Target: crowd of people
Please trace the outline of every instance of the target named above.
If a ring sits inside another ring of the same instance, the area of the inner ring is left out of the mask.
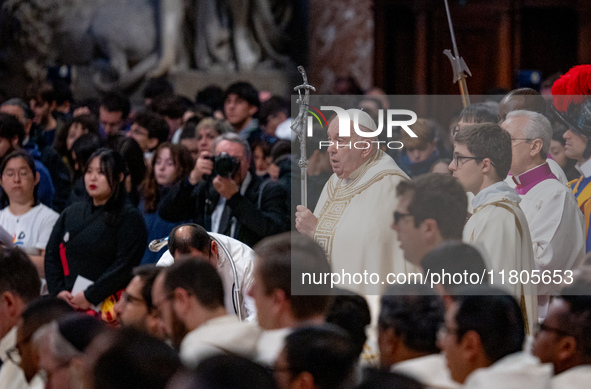
[[[591,65],[574,68],[555,82],[550,100],[525,87],[508,92],[501,100],[470,104],[445,125],[424,117],[394,135],[405,147],[395,151],[369,141],[364,149],[351,147],[355,142],[371,140],[389,104],[387,96],[375,88],[365,93],[344,87],[352,80],[339,80],[340,94],[359,94],[347,111],[350,121],[328,120],[326,148],[308,150],[309,203],[298,203],[297,140],[291,130],[291,103],[282,96],[266,96],[248,82],[235,82],[225,90],[211,85],[199,91],[194,100],[174,94],[172,86],[161,78],[147,82],[143,103],[134,107],[123,93],[106,93],[100,100],[75,101],[66,85],[46,82],[29,86],[24,96],[0,102],[0,388],[208,388],[584,388],[591,377],[591,280],[590,275],[591,161],[590,97],[568,98],[573,90],[591,90]],[[356,282],[356,275],[370,274],[370,281]]]

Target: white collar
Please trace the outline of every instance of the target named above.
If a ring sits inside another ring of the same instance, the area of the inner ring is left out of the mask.
[[[582,163],[578,162],[576,163],[575,167],[585,178],[591,176],[591,158],[589,158],[589,159]]]

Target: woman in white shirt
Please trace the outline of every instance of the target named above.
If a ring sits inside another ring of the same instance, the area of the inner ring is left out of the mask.
[[[34,263],[41,278],[44,278],[44,264],[45,248],[54,225],[60,215],[39,202],[37,198],[37,185],[39,181],[39,174],[36,170],[33,158],[25,150],[17,150],[6,156],[0,166],[0,184],[2,188],[1,203],[4,207],[0,212],[0,225],[12,238],[12,243],[25,251]]]

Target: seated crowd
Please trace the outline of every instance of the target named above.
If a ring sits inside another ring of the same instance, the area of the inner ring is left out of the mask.
[[[507,94],[499,104],[477,103],[463,109],[447,130],[433,120],[422,118],[410,126],[417,136],[399,135],[406,146],[402,151],[383,150],[400,166],[400,181],[389,191],[396,204],[391,229],[382,225],[400,244],[403,259],[429,281],[384,287],[381,296],[358,294],[343,286],[318,281],[302,287],[304,275],[337,273],[336,260],[326,253],[326,242],[310,233],[290,232],[296,224],[292,192],[292,137],[289,101],[277,95],[260,102],[258,89],[246,82],[236,82],[224,90],[211,86],[200,91],[194,101],[176,94],[164,80],[151,80],[144,90],[145,104],[134,108],[126,96],[111,92],[98,101],[75,102],[70,94],[66,110],[56,102],[57,90],[49,83],[30,86],[24,100],[16,97],[0,103],[0,388],[168,388],[179,389],[200,388],[583,388],[591,379],[591,286],[589,225],[591,192],[586,191],[591,130],[559,124],[557,117],[547,118],[546,105],[541,95],[518,89]],[[314,150],[309,156],[310,188],[322,188],[336,168],[347,169],[345,158],[335,168],[334,151]],[[561,272],[565,281],[537,285],[521,280],[502,286],[501,272]],[[374,123],[389,99],[378,94],[359,97],[358,105]],[[434,276],[445,273],[483,275],[479,282],[457,282]],[[319,195],[312,193],[308,207],[313,210]],[[553,102],[560,117],[560,102]]]

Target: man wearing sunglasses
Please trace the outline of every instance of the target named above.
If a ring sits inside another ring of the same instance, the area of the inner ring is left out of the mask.
[[[520,304],[527,324],[528,334],[532,334],[538,319],[537,306],[537,287],[531,283],[522,284],[514,277],[510,283],[509,272],[525,272],[530,275],[535,266],[532,242],[527,220],[519,205],[521,200],[517,192],[504,181],[512,164],[511,135],[496,124],[482,123],[463,128],[455,135],[453,160],[448,167],[463,186],[466,192],[472,192],[475,196],[472,201],[473,213],[463,230],[463,240],[467,243],[472,243],[483,248],[488,260],[488,267],[494,270],[496,277],[493,281],[496,286],[502,283],[500,272],[504,271],[504,286],[508,292],[512,293]]]
[[[401,181],[396,188],[396,193],[398,201],[394,213],[392,228],[396,231],[405,259],[414,265],[421,266],[422,259],[428,253],[448,240],[454,240],[461,241],[463,230],[467,216],[467,198],[461,185],[453,177],[433,173],[420,176],[411,181]]]

